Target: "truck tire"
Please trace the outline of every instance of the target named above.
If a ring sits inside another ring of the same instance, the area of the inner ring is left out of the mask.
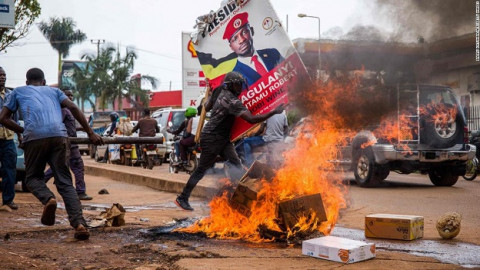
[[[430,171],[428,174],[431,181],[435,186],[453,186],[457,181],[459,177],[459,176],[452,173],[450,169],[446,168],[447,169],[439,169]]]
[[[377,185],[387,177],[389,173],[388,169],[375,163],[372,147],[358,149],[356,153],[354,153],[354,173],[357,184],[361,187],[373,187]]]
[[[461,139],[458,137],[463,135],[463,127],[461,118],[458,114],[454,120],[449,113],[441,117],[443,118],[433,119],[430,117],[426,118],[424,124],[424,131],[422,135],[423,143],[436,148],[448,148],[454,146]]]

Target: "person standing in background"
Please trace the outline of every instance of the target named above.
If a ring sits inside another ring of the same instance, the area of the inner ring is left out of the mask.
[[[0,160],[1,164],[0,171],[0,175],[2,179],[1,185],[2,189],[2,205],[6,205],[13,210],[18,210],[18,205],[14,203],[15,193],[16,171],[17,154],[14,139],[14,132],[0,124]],[[0,66],[0,109],[2,108],[6,100],[12,91],[5,88],[6,80],[6,71]],[[18,121],[16,113],[12,116],[14,121]],[[19,142],[21,139],[21,134],[18,134]]]
[[[86,194],[86,186],[84,178],[84,164],[77,144],[71,144],[70,149],[69,166],[74,175],[75,179],[75,185],[76,191],[80,200],[92,200],[92,198]],[[76,122],[74,117],[71,112],[68,108],[65,107],[61,109],[63,122],[67,130],[68,137],[77,137],[76,130],[77,132]],[[45,173],[45,182],[49,182],[47,181],[54,176],[51,167]],[[71,90],[63,90],[64,94],[73,102],[73,94]]]

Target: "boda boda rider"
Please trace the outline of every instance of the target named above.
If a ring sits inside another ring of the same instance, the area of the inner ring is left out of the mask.
[[[239,117],[250,123],[259,123],[264,121],[270,117],[283,111],[284,105],[282,104],[273,110],[265,114],[253,115],[250,112],[242,103],[238,97],[243,90],[249,88],[245,79],[239,72],[230,72],[225,76],[223,85],[215,90],[205,104],[205,111],[211,111],[210,120],[202,130],[200,138],[200,146],[202,150],[198,167],[191,175],[181,194],[176,198],[175,203],[182,209],[191,211],[195,210],[190,205],[188,201],[192,191],[205,174],[206,170],[213,166],[218,155],[220,155],[235,167],[241,168],[242,164],[235,151],[234,145],[230,141],[230,134],[235,118]]]
[[[111,125],[110,128],[107,132],[107,136],[112,136],[116,130],[117,126],[117,121],[119,120],[119,116],[116,112],[112,112],[109,116],[111,121]],[[104,156],[102,160],[98,162],[103,163],[107,163],[108,159],[109,152],[109,148],[107,147],[105,150]]]
[[[187,148],[195,145],[195,137],[193,129],[193,123],[194,118],[197,114],[197,109],[193,107],[188,107],[185,112],[186,119],[182,123],[176,131],[172,131],[168,127],[167,131],[175,135],[179,134],[183,131],[182,139],[177,143],[175,143],[175,149],[177,157],[180,154],[181,161],[184,166],[188,164],[187,155]]]
[[[137,125],[132,129],[132,134],[139,130],[139,137],[155,137],[157,132],[158,134],[160,131],[157,121],[150,116],[151,112],[148,108],[143,111],[144,117],[138,121]],[[141,153],[139,145],[137,143],[136,147],[137,151],[137,156],[141,158]]]

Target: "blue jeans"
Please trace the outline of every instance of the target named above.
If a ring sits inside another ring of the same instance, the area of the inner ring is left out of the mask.
[[[243,140],[243,148],[246,166],[249,167],[251,166],[254,160],[253,159],[252,149],[256,147],[264,145],[265,143],[262,136],[254,136],[252,137],[248,137],[244,139]]]
[[[3,192],[2,193],[2,200],[3,204],[7,204],[13,201],[15,196],[16,169],[17,155],[16,148],[13,140],[4,140],[0,139],[0,161],[1,163],[0,174],[2,178],[2,182],[1,183]]]

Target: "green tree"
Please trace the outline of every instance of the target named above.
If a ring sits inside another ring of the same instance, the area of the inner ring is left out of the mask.
[[[76,24],[72,18],[59,18],[53,17],[47,22],[43,22],[39,23],[39,28],[42,33],[45,37],[49,41],[51,45],[58,53],[58,84],[61,88],[61,73],[62,57],[67,57],[70,49],[72,45],[83,42],[87,38],[86,34],[79,30],[75,30]]]
[[[83,55],[82,59],[87,61],[87,69],[90,73],[90,77],[78,74],[78,81],[76,75],[74,75],[74,80],[81,85],[88,85],[80,90],[90,91],[90,95],[92,94],[99,99],[99,103],[100,109],[105,109],[110,102],[113,106],[117,101],[120,109],[122,109],[122,99],[125,98],[136,107],[148,107],[149,96],[147,90],[141,88],[142,81],[150,83],[153,88],[157,88],[158,80],[152,76],[144,75],[132,76],[137,55],[133,49],[127,48],[125,55],[123,57],[119,50],[112,46],[107,46],[106,48],[102,48],[97,56],[90,54]]]
[[[30,26],[41,13],[41,9],[40,5],[37,0],[22,0],[18,1],[15,1],[15,29],[0,28],[0,52],[5,50],[8,47],[14,42],[24,37],[28,34]]]

